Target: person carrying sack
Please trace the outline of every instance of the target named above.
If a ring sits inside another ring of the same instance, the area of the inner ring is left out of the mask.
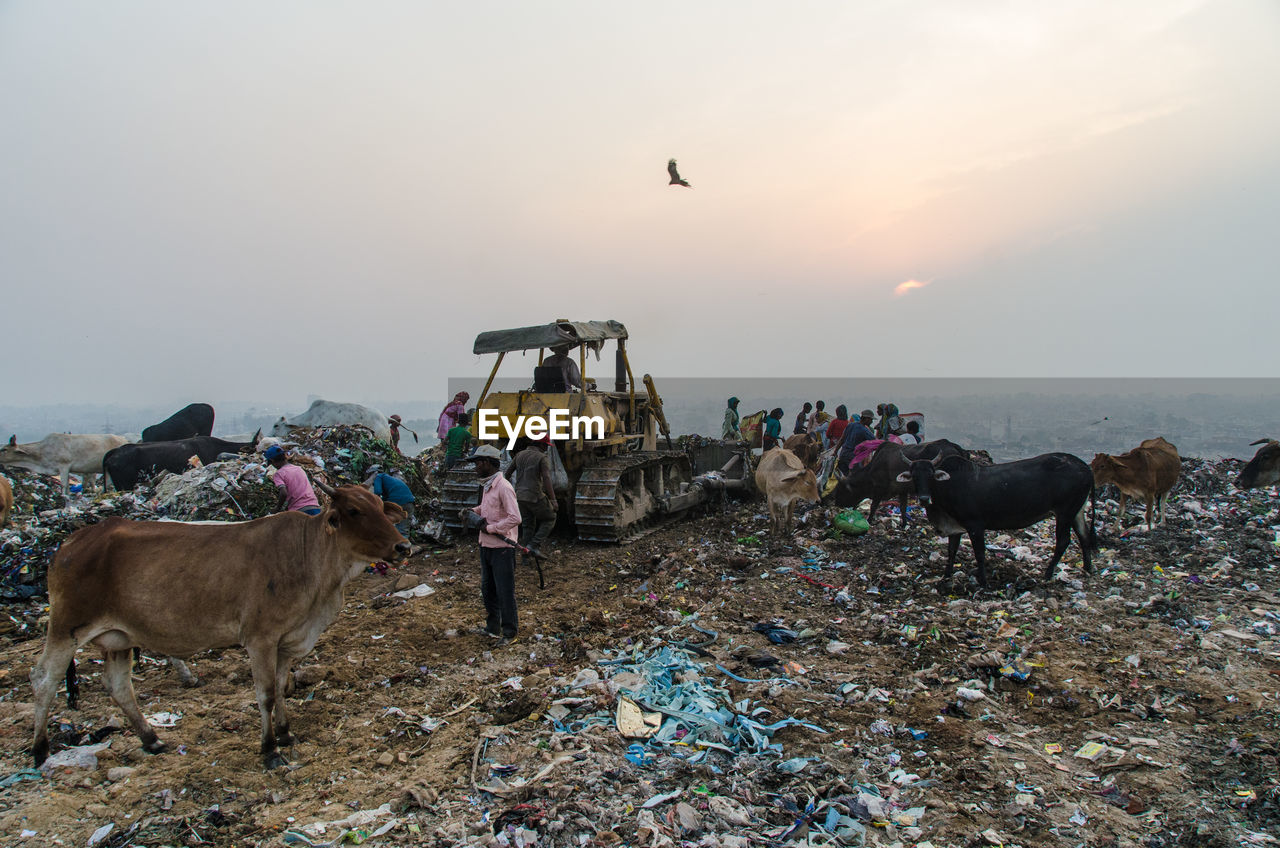
[[[549,437],[544,436],[540,439],[531,442],[517,454],[505,473],[508,480],[514,473],[516,478],[514,485],[521,521],[520,544],[530,549],[533,555],[540,555],[542,547],[553,530],[556,520],[558,508],[551,472],[551,463],[547,451],[554,450]],[[522,553],[522,565],[529,558]]]

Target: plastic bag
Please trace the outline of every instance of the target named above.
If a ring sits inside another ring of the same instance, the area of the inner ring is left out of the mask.
[[[870,525],[861,511],[855,508],[838,513],[833,523],[837,530],[850,535],[860,535],[869,531]]]
[[[569,487],[569,480],[558,450],[553,444],[547,451],[550,462],[550,471],[553,488],[558,496],[567,496]]]

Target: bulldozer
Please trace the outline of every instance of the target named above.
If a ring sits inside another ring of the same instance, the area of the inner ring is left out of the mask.
[[[475,355],[497,354],[497,359],[476,403],[470,426],[474,438],[504,449],[522,417],[546,419],[558,415],[596,423],[567,431],[568,438],[552,437],[553,479],[560,505],[559,528],[571,526],[580,540],[622,544],[641,536],[708,499],[751,486],[751,455],[744,444],[740,449],[716,442],[688,451],[675,448],[655,383],[647,373],[637,382],[626,353],[627,329],[618,321],[573,322],[559,318],[550,324],[479,333],[472,348]],[[447,472],[441,496],[446,524],[455,531],[461,528],[458,512],[479,502],[479,488],[472,464],[463,461]],[[506,354],[538,351],[531,388],[512,391],[491,391]],[[598,361],[609,342],[614,344],[612,386],[605,390],[588,372],[588,351]],[[578,367],[566,370],[563,363],[549,365],[548,351],[567,351]],[[505,422],[498,432],[485,428],[485,420]]]

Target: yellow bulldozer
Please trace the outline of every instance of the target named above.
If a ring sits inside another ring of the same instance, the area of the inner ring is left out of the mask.
[[[637,382],[626,353],[627,329],[617,321],[574,322],[559,319],[549,324],[479,333],[472,348],[475,355],[497,354],[497,359],[476,404],[470,428],[476,440],[506,449],[514,433],[537,437],[538,430],[528,429],[531,421],[564,422],[563,433],[552,433],[553,463],[564,471],[553,475],[561,508],[559,527],[570,523],[581,540],[623,543],[644,534],[667,519],[707,500],[708,496],[750,486],[750,452],[719,445],[699,453],[676,449],[652,378],[647,373]],[[472,464],[461,462],[446,474],[442,500],[446,524],[459,530],[458,512],[479,502],[479,489]],[[530,388],[511,391],[491,391],[507,353],[538,351]],[[612,385],[602,389],[587,367],[592,360],[598,361],[610,342],[614,348]],[[704,457],[716,470],[695,477],[694,461]]]

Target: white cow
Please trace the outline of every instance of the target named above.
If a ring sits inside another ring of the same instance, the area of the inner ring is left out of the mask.
[[[0,450],[0,465],[10,465],[39,473],[60,475],[64,497],[68,494],[69,476],[72,472],[82,475],[86,489],[91,487],[94,475],[103,473],[103,457],[108,451],[130,442],[126,437],[112,434],[67,434],[51,433],[39,442],[18,444],[14,435]]]
[[[376,410],[359,404],[334,402],[321,399],[313,402],[306,412],[288,421],[282,416],[272,428],[271,435],[283,439],[288,438],[291,429],[295,428],[343,425],[362,425],[370,429],[377,438],[389,442],[390,438],[390,429],[387,416]]]

